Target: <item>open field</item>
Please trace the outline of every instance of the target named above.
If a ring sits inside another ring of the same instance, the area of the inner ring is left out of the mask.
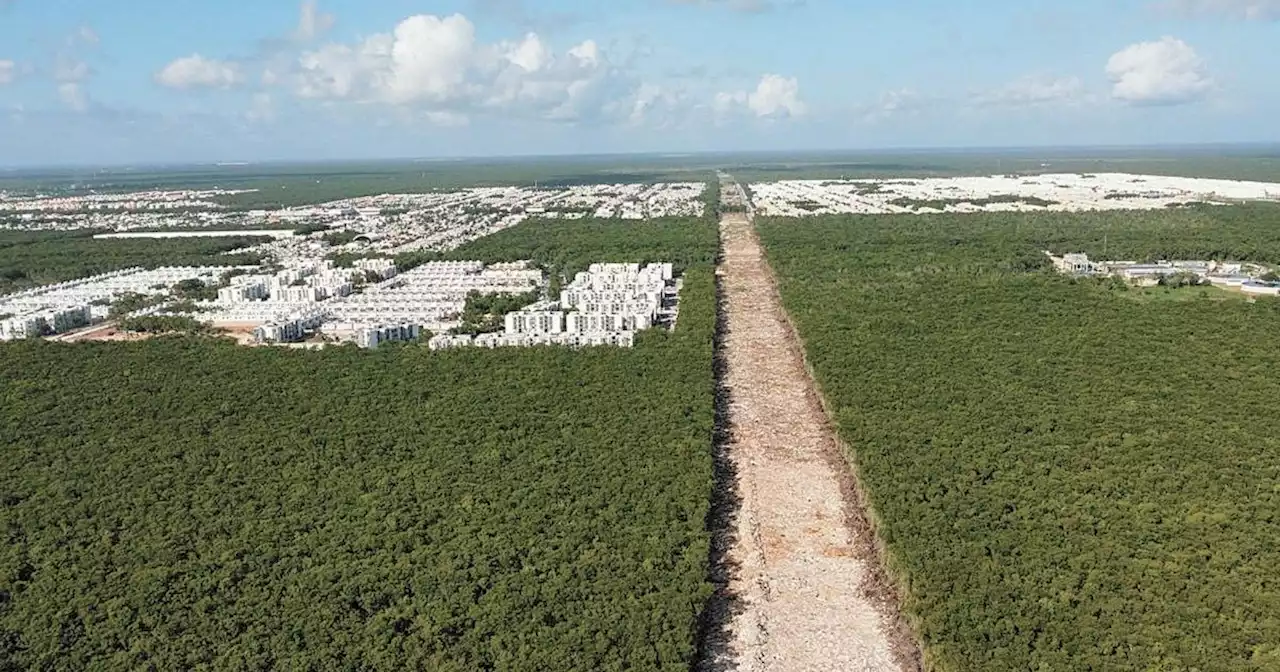
[[[678,329],[646,336],[636,348],[430,351],[420,345],[318,351],[237,347],[221,338],[163,337],[136,343],[19,343],[0,346],[0,473],[0,528],[9,536],[0,551],[0,658],[19,669],[87,667],[181,669],[689,670],[699,613],[709,593],[705,521],[712,484],[714,282],[715,228],[706,220],[685,223],[706,230],[699,238],[649,238],[643,223],[609,240],[561,233],[565,258],[629,256],[647,244],[648,255],[689,259]],[[492,243],[473,255],[493,260],[514,252]]]
[[[1280,361],[1280,301],[1129,300],[1133,291],[1095,280],[1074,280],[1043,269],[1037,250],[1067,248],[1131,258],[1240,258],[1280,262],[1280,206],[1255,205],[1188,212],[841,217],[763,221],[758,224],[788,309],[806,342],[807,354],[856,463],[906,602],[922,638],[927,667],[942,672],[1048,669],[1270,670],[1280,667],[1280,487],[1280,417],[1268,411],[1280,388],[1274,372]]]

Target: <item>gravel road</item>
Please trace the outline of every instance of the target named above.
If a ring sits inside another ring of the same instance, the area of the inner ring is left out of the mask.
[[[865,671],[911,672],[919,667],[913,641],[902,625],[891,590],[886,589],[849,472],[804,365],[801,352],[788,325],[759,242],[746,215],[727,215],[720,226],[725,255],[720,269],[727,331],[723,344],[728,430],[722,456],[733,479],[733,511],[725,519],[719,563],[723,581],[716,625],[710,631],[699,668],[706,671],[776,672]]]

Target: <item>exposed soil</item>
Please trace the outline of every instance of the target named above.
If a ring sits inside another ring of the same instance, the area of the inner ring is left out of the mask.
[[[712,576],[720,587],[708,610],[697,669],[710,671],[833,672],[877,671],[912,672],[921,668],[915,641],[898,612],[898,600],[879,565],[877,547],[850,470],[805,367],[802,352],[781,305],[764,254],[746,215],[728,214],[721,224],[723,258],[719,273],[722,290],[721,413],[725,425],[717,455],[717,475],[722,479],[710,523],[715,534]]]

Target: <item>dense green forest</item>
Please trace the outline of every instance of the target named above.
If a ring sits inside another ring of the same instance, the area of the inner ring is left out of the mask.
[[[266,239],[248,237],[216,238],[116,239],[94,240],[92,231],[48,233],[0,231],[0,295],[37,285],[60,282],[135,266],[149,267],[191,265],[250,265],[259,263],[260,256],[249,253],[229,255],[225,253],[253,245]]]
[[[1280,417],[1270,409],[1280,394],[1280,300],[1213,300],[1205,288],[1134,290],[1112,282],[1068,279],[1043,269],[1041,250],[1084,251],[1095,257],[1231,257],[1280,262],[1280,206],[1261,205],[1148,213],[844,217],[762,221],[759,226],[787,306],[865,485],[932,669],[944,672],[1035,670],[1277,670],[1280,662]],[[1187,301],[1134,301],[1130,297],[1181,293]]]
[[[698,616],[708,594],[706,517],[712,484],[714,280],[705,260],[687,270],[679,330],[650,335],[635,350],[541,348],[432,352],[417,343],[366,351],[348,347],[315,351],[239,347],[211,336],[163,336],[147,342],[69,345],[29,341],[0,347],[0,531],[0,669],[616,670],[689,670]],[[707,249],[691,252],[689,240],[637,222],[628,236],[609,237],[593,226],[556,234],[566,256],[625,260],[638,249],[661,257],[714,258],[714,224],[686,221]],[[491,260],[524,254],[483,241],[469,256]],[[525,240],[516,228],[507,240]]]

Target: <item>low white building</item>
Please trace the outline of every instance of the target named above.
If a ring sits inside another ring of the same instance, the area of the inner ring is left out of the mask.
[[[472,336],[468,335],[455,335],[441,334],[433,337],[428,341],[428,345],[431,350],[440,350],[470,347],[474,345],[474,340]]]

